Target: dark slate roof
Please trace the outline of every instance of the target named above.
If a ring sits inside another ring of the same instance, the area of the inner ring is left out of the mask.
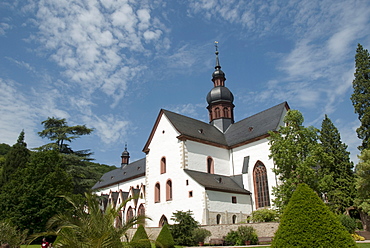
[[[225,134],[211,124],[207,123],[166,110],[162,110],[179,133],[184,136],[204,141],[218,144],[229,147],[234,146],[261,136],[268,134],[268,131],[277,131],[284,109],[289,108],[288,103],[284,102],[273,107],[237,122],[231,125],[225,133]]]
[[[116,184],[122,182],[135,178],[140,177],[145,175],[146,161],[145,157],[142,159],[138,160],[127,165],[123,168],[118,168],[108,172],[104,174],[101,178],[92,188],[93,190],[106,187],[110,185]]]
[[[226,192],[242,194],[251,194],[250,191],[246,190],[238,185],[231,177],[216,174],[212,174],[208,173],[185,169],[183,170],[192,178],[201,185],[205,187],[206,190],[210,190]]]
[[[286,102],[280,104],[251,116],[231,125],[229,129],[225,133],[226,142],[229,146],[233,146],[258,137],[268,134],[268,131],[275,131],[279,128],[279,124],[281,120],[284,110],[289,107]]]
[[[219,131],[220,130],[210,124],[188,117],[166,110],[162,110],[174,127],[179,133],[188,137],[193,137],[193,138],[211,142],[220,144],[225,145],[226,141],[223,133]]]

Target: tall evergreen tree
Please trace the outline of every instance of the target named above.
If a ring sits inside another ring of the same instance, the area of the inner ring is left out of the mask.
[[[363,48],[359,43],[356,51],[355,62],[355,66],[356,70],[354,76],[353,85],[354,91],[351,97],[352,102],[359,119],[362,125],[356,130],[358,136],[362,141],[362,145],[358,147],[361,150],[369,148],[370,136],[370,56],[368,50]]]
[[[326,188],[323,193],[331,210],[337,213],[343,213],[347,207],[352,206],[355,195],[354,184],[353,164],[350,160],[350,154],[347,150],[347,144],[342,143],[340,134],[338,130],[334,125],[326,114],[324,119],[322,122],[319,139],[320,139],[322,147],[325,153],[329,155],[332,159],[327,161],[327,163],[321,163],[321,172],[327,176],[329,175],[331,180],[326,180]]]
[[[47,138],[55,142],[47,144],[41,147],[40,150],[57,150],[62,153],[69,154],[74,154],[78,156],[87,158],[92,154],[87,150],[75,151],[71,149],[70,145],[66,143],[69,142],[69,143],[83,135],[87,135],[91,133],[93,129],[88,128],[84,125],[68,126],[65,119],[60,119],[52,117],[53,118],[47,117],[49,118],[41,123],[45,126],[43,131],[37,133],[43,138]]]
[[[17,143],[14,144],[9,151],[6,156],[1,175],[1,181],[0,185],[4,185],[6,182],[10,180],[11,176],[15,173],[18,168],[24,168],[29,159],[30,155],[30,151],[27,149],[27,145],[24,140],[25,134],[23,130],[22,130],[17,140]]]
[[[304,127],[303,124],[304,119],[302,114],[297,110],[289,110],[284,120],[287,125],[280,128],[279,132],[270,132],[270,158],[272,158],[275,164],[274,172],[280,180],[279,185],[272,190],[275,196],[274,203],[277,208],[282,212],[287,204],[295,189],[299,183],[306,183],[319,194],[321,186],[323,181],[325,181],[319,169],[320,165],[330,159],[323,150],[323,148],[318,142],[318,130],[313,127]]]

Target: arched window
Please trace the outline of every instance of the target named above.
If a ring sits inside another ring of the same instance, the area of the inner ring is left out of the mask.
[[[127,211],[126,216],[126,223],[131,219],[135,216],[134,215],[132,207],[130,206]]]
[[[232,217],[232,223],[235,224],[236,224],[237,218],[236,214],[235,216],[234,214]]]
[[[219,214],[217,214],[216,219],[216,224],[221,224],[221,215]]]
[[[139,208],[138,209],[138,216],[144,216],[145,214],[145,208],[143,204],[140,204]]]
[[[214,162],[212,158],[210,157],[208,157],[207,160],[207,173],[214,174]]]
[[[268,184],[267,173],[266,168],[262,162],[258,160],[254,167],[253,173],[254,181],[254,187],[256,206],[258,208],[266,207],[270,206],[270,198]]]
[[[226,107],[224,107],[223,112],[225,118],[229,118],[229,109]]]
[[[168,201],[172,200],[172,181],[169,179],[166,184],[166,200]]]
[[[159,223],[159,227],[163,227],[164,225],[168,223],[168,221],[165,215],[162,215],[160,220]]]
[[[221,117],[220,114],[220,108],[216,107],[218,108],[215,108],[215,117],[216,119]]]
[[[166,158],[164,157],[162,157],[160,167],[160,172],[161,174],[166,173]]]
[[[160,201],[160,185],[161,184],[157,183],[155,185],[155,193],[154,191],[155,203],[161,202]]]

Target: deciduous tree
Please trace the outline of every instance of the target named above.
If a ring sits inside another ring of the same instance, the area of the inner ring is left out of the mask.
[[[280,128],[279,132],[270,132],[270,158],[272,158],[275,164],[274,171],[279,180],[279,185],[272,190],[275,196],[274,203],[277,208],[282,212],[287,204],[295,189],[299,183],[306,183],[319,194],[320,192],[322,177],[319,170],[321,164],[330,159],[324,152],[322,147],[318,142],[318,130],[313,127],[304,127],[303,124],[304,119],[302,114],[297,110],[289,110],[284,120],[286,126]]]

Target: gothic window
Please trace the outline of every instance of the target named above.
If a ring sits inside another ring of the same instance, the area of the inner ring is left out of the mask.
[[[207,173],[214,174],[214,162],[212,158],[210,157],[208,157],[207,160]]]
[[[145,214],[145,208],[143,204],[140,204],[139,208],[138,209],[138,216],[144,216]]]
[[[160,172],[161,174],[166,173],[166,158],[164,157],[162,157],[160,167]]]
[[[168,201],[172,200],[172,181],[169,179],[166,184],[166,200]]]
[[[159,222],[159,227],[163,227],[164,225],[168,223],[168,221],[165,215],[162,215],[162,216]]]
[[[134,215],[132,207],[130,206],[127,211],[126,216],[126,222],[127,222],[134,217]]]
[[[155,202],[156,203],[160,202],[160,185],[161,184],[157,183],[155,185],[155,190],[154,194]]]
[[[253,172],[254,182],[255,200],[257,208],[267,207],[270,206],[270,198],[268,184],[267,173],[266,168],[262,162],[258,161],[255,165]]]

